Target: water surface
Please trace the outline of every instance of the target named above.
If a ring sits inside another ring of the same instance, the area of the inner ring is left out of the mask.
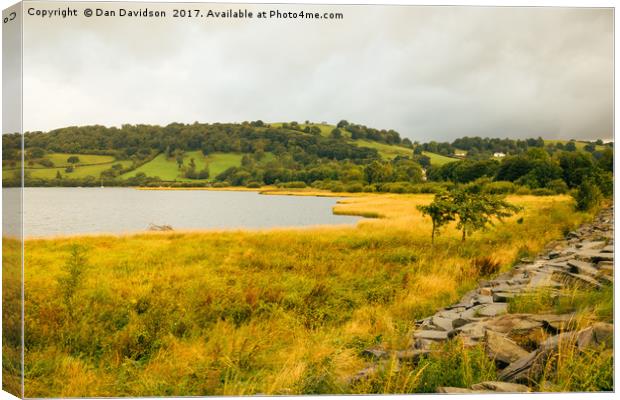
[[[354,224],[360,217],[333,215],[332,208],[339,198],[294,196],[261,195],[256,192],[213,191],[199,190],[138,190],[130,188],[24,188],[24,236],[37,236],[66,235],[90,233],[122,233],[144,231],[152,224],[172,226],[175,230],[192,229],[211,229],[297,227],[319,225]],[[6,198],[19,189],[9,188],[2,190]],[[5,226],[5,231],[16,227]]]

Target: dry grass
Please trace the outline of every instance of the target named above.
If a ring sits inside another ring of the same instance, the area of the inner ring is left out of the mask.
[[[429,195],[367,195],[344,199],[334,210],[340,213],[375,213],[385,218],[360,221],[357,227],[197,233],[175,232],[151,235],[81,237],[26,241],[26,397],[68,396],[185,395],[347,393],[354,389],[347,386],[347,377],[364,366],[361,350],[371,345],[398,348],[407,344],[413,321],[454,300],[476,283],[479,274],[472,260],[489,254],[504,270],[525,253],[536,253],[549,241],[583,221],[589,215],[573,213],[569,197],[516,197],[509,199],[525,207],[522,224],[514,218],[485,232],[476,233],[464,245],[454,227],[448,227],[431,248],[429,222],[415,208],[432,200]],[[87,259],[82,268],[81,278],[72,291],[66,292],[67,262],[75,245],[85,249]],[[410,376],[396,386],[409,388],[420,377]]]

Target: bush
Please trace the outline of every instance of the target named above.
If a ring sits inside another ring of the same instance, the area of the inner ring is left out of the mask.
[[[576,209],[582,211],[586,211],[591,209],[599,205],[602,198],[602,194],[599,188],[593,183],[589,180],[584,180],[579,186],[577,190],[573,195],[576,200]]]
[[[288,182],[282,183],[278,185],[281,188],[306,188],[307,186],[305,182],[301,181],[291,181],[293,182]]]
[[[555,192],[549,189],[545,188],[539,188],[531,190],[531,194],[537,196],[551,196],[556,194]]]
[[[353,183],[346,186],[345,185],[345,190],[346,192],[355,193],[361,192],[364,190],[364,186],[360,183]]]
[[[212,184],[212,187],[217,188],[221,188],[230,186],[230,183],[228,181],[224,181],[222,182],[216,182]]]
[[[497,181],[495,182],[490,182],[485,185],[482,189],[483,192],[489,194],[512,194],[517,190],[517,186],[513,182],[505,181]]]
[[[247,188],[260,188],[261,186],[261,184],[257,182],[251,182],[246,185]]]
[[[556,179],[551,181],[547,183],[546,188],[556,193],[557,194],[563,194],[567,192],[568,191],[568,187],[564,180],[560,179]]]
[[[520,195],[529,195],[531,194],[531,190],[529,188],[525,187],[520,187],[516,190],[515,194]]]

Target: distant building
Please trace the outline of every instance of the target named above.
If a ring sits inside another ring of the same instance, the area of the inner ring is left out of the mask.
[[[492,155],[497,158],[502,158],[506,156],[506,154],[502,152],[496,152]]]
[[[462,151],[458,151],[458,150],[454,152],[454,156],[456,157],[463,158],[466,156],[466,152]]]

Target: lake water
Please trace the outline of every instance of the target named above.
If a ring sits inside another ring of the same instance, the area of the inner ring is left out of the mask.
[[[24,236],[37,236],[63,235],[104,232],[109,233],[120,233],[146,231],[149,224],[170,225],[176,230],[191,229],[211,229],[296,227],[320,225],[355,224],[359,217],[333,215],[332,208],[339,198],[263,195],[253,192],[189,190],[138,190],[130,188],[25,188],[23,196],[24,212]],[[3,190],[4,199],[14,198],[19,189],[9,188]],[[5,218],[4,235],[18,229]]]

